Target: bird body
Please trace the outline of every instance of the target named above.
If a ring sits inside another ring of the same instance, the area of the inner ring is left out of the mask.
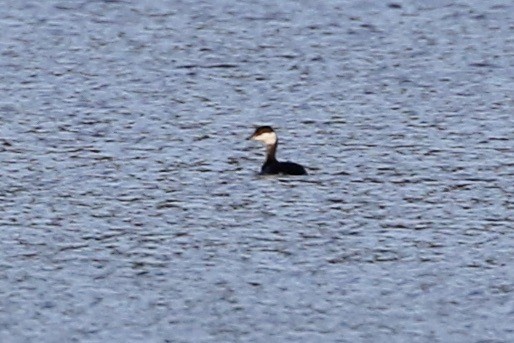
[[[271,126],[259,126],[249,139],[259,141],[265,144],[266,148],[266,159],[261,169],[260,175],[286,174],[287,175],[306,175],[307,173],[305,169],[302,165],[292,162],[279,162],[276,158],[276,152],[278,145],[278,138]]]

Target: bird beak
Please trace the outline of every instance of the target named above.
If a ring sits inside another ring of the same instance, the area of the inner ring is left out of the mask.
[[[246,139],[248,140],[252,140],[254,138],[254,134],[253,134]]]

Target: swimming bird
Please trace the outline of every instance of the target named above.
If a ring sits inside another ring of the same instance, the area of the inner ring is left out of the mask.
[[[298,175],[306,175],[307,173],[305,169],[302,165],[292,162],[279,162],[276,158],[276,152],[278,144],[278,138],[271,126],[260,126],[255,131],[248,139],[263,142],[266,146],[266,160],[262,166],[260,174],[263,175],[275,174]]]

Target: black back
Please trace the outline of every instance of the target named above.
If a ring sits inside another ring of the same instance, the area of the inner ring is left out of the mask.
[[[281,162],[276,161],[272,162],[267,162],[262,166],[261,171],[261,175],[273,175],[277,174],[294,175],[306,175],[307,173],[304,167],[299,164],[292,162]]]

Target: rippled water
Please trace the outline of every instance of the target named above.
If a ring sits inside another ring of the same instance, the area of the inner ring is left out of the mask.
[[[234,1],[47,1],[6,2],[0,16],[0,342],[514,342],[514,4],[509,0],[485,1]],[[257,177],[264,156],[263,147],[245,140],[257,124],[273,124],[280,137],[279,157],[307,165],[309,177]]]

